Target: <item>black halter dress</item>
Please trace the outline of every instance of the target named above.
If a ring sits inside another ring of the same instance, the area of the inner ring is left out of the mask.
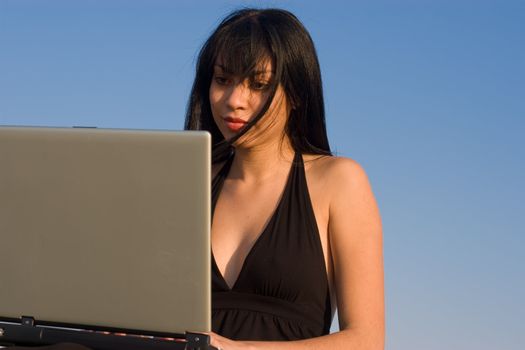
[[[324,258],[318,230],[307,187],[302,156],[296,153],[285,188],[275,212],[247,255],[238,277],[232,288],[229,288],[219,270],[212,253],[212,331],[229,338],[240,340],[293,340],[310,338],[328,334],[331,322],[331,311],[329,289]],[[233,160],[233,155],[212,181],[212,213]]]

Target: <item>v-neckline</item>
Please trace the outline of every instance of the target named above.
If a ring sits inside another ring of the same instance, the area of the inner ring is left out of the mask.
[[[265,225],[257,237],[245,256],[238,273],[231,287],[229,286],[223,274],[218,267],[213,251],[213,247],[211,247],[211,253],[212,267],[221,281],[225,290],[230,291],[235,290],[243,274],[246,269],[247,263],[261,241],[267,234],[268,228],[271,227],[281,209],[284,199],[290,190],[291,181],[299,159],[302,161],[302,156],[297,152],[296,152],[289,170],[285,184],[274,210],[268,219]],[[218,201],[222,188],[224,182],[231,168],[234,156],[232,155],[231,159],[226,163],[213,180],[219,176],[222,176],[219,192],[213,204],[213,209],[211,215],[211,220],[212,224],[216,205]]]

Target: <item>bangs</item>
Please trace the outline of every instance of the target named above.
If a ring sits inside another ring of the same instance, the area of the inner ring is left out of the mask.
[[[215,48],[216,46],[215,54],[212,61],[215,65],[219,61],[223,69],[230,74],[236,75],[245,78],[253,77],[263,71],[268,60],[271,60],[275,70],[276,61],[268,38],[268,33],[265,33],[259,23],[252,16],[239,21],[235,21],[224,27],[216,37]],[[276,75],[274,70],[272,75]]]

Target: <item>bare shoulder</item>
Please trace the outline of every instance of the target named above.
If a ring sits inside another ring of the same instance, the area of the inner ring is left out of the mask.
[[[305,169],[316,183],[322,183],[326,190],[332,187],[340,188],[343,187],[368,186],[368,178],[364,169],[358,162],[350,158],[344,157],[309,155],[304,155]]]
[[[339,222],[343,222],[351,218],[354,220],[361,220],[365,217],[378,217],[379,214],[374,194],[367,175],[362,166],[356,161],[350,158],[343,157],[327,156],[320,157],[307,155],[304,159],[306,173],[310,180],[309,186],[319,202],[323,205],[331,223]],[[346,230],[339,230],[342,232]]]

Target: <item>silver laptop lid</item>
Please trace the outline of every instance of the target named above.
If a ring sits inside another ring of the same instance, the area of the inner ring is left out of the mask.
[[[210,134],[203,132],[183,132],[91,129],[0,127],[0,300],[0,317],[32,316],[37,320],[175,333],[187,331],[209,331],[211,327],[210,264]]]

